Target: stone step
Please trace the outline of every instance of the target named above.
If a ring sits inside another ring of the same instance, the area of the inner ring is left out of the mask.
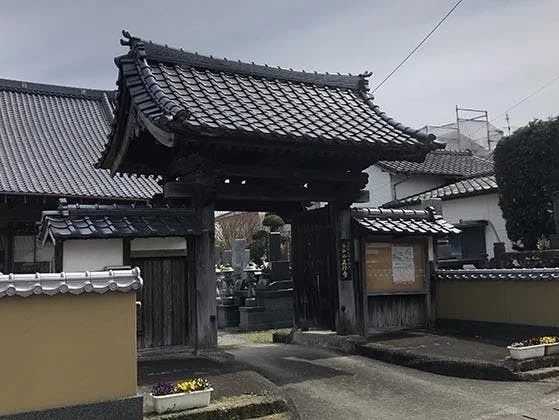
[[[559,367],[548,367],[535,369],[533,370],[518,372],[514,373],[522,380],[529,381],[537,381],[543,379],[559,376]]]

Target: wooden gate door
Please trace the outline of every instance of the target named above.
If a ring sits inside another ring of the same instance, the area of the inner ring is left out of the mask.
[[[187,278],[186,259],[182,257],[148,257],[144,258],[131,258],[132,266],[140,267],[144,282],[144,286],[138,296],[141,306],[137,311],[138,315],[137,329],[138,333],[138,348],[143,348],[182,345],[188,345],[187,292],[186,286]]]
[[[306,212],[296,218],[292,224],[292,241],[293,279],[295,287],[295,314],[297,326],[302,327],[328,329],[335,330],[335,316],[338,304],[338,290],[336,280],[332,268],[332,231],[330,227],[329,213],[327,207]]]

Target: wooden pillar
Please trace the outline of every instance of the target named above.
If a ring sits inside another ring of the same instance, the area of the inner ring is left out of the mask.
[[[13,273],[14,267],[14,222],[9,222],[7,234],[7,238],[6,261],[6,273]]]
[[[123,238],[123,244],[122,242],[123,250],[123,265],[126,266],[130,266],[131,264],[131,239],[129,238]]]
[[[434,284],[432,281],[436,267],[436,253],[435,238],[432,236],[426,238],[425,244],[427,253],[425,257],[425,268],[426,266],[425,280],[426,296],[425,294],[426,328],[433,328],[435,324],[435,313],[433,304]]]
[[[188,301],[189,344],[197,350],[204,349],[209,349],[217,347],[216,291],[214,250],[214,231],[215,227],[214,212],[214,202],[202,204],[194,208],[200,216],[203,230],[201,235],[187,237],[187,252],[189,276],[187,281]]]
[[[57,272],[62,272],[64,271],[63,264],[63,251],[64,247],[63,242],[64,241],[58,240],[55,245],[54,254],[54,271]]]
[[[338,307],[336,319],[336,332],[340,335],[358,334],[358,324],[357,320],[358,310],[356,303],[356,296],[355,277],[353,274],[353,259],[351,255],[352,250],[351,227],[351,216],[349,206],[343,206],[329,205],[330,211],[330,220],[333,238],[332,245],[332,268],[333,272],[332,274],[337,281],[338,289]]]

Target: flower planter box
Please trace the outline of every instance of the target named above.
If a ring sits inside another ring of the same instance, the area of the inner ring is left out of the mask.
[[[189,392],[190,393],[179,393],[157,396],[151,394],[154,410],[159,414],[169,412],[180,411],[195,408],[208,406],[210,402],[211,394],[213,387],[205,390]]]
[[[548,355],[550,355],[559,354],[559,343],[555,343],[553,344],[546,344],[545,354]]]
[[[508,346],[507,348],[509,351],[511,358],[517,360],[522,360],[540,357],[544,356],[546,353],[546,346],[548,345],[542,344],[537,345],[518,347]]]

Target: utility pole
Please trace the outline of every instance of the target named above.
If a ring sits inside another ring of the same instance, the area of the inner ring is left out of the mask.
[[[506,112],[505,117],[507,123],[508,135],[510,136],[511,133],[510,122],[509,114],[507,113]]]

